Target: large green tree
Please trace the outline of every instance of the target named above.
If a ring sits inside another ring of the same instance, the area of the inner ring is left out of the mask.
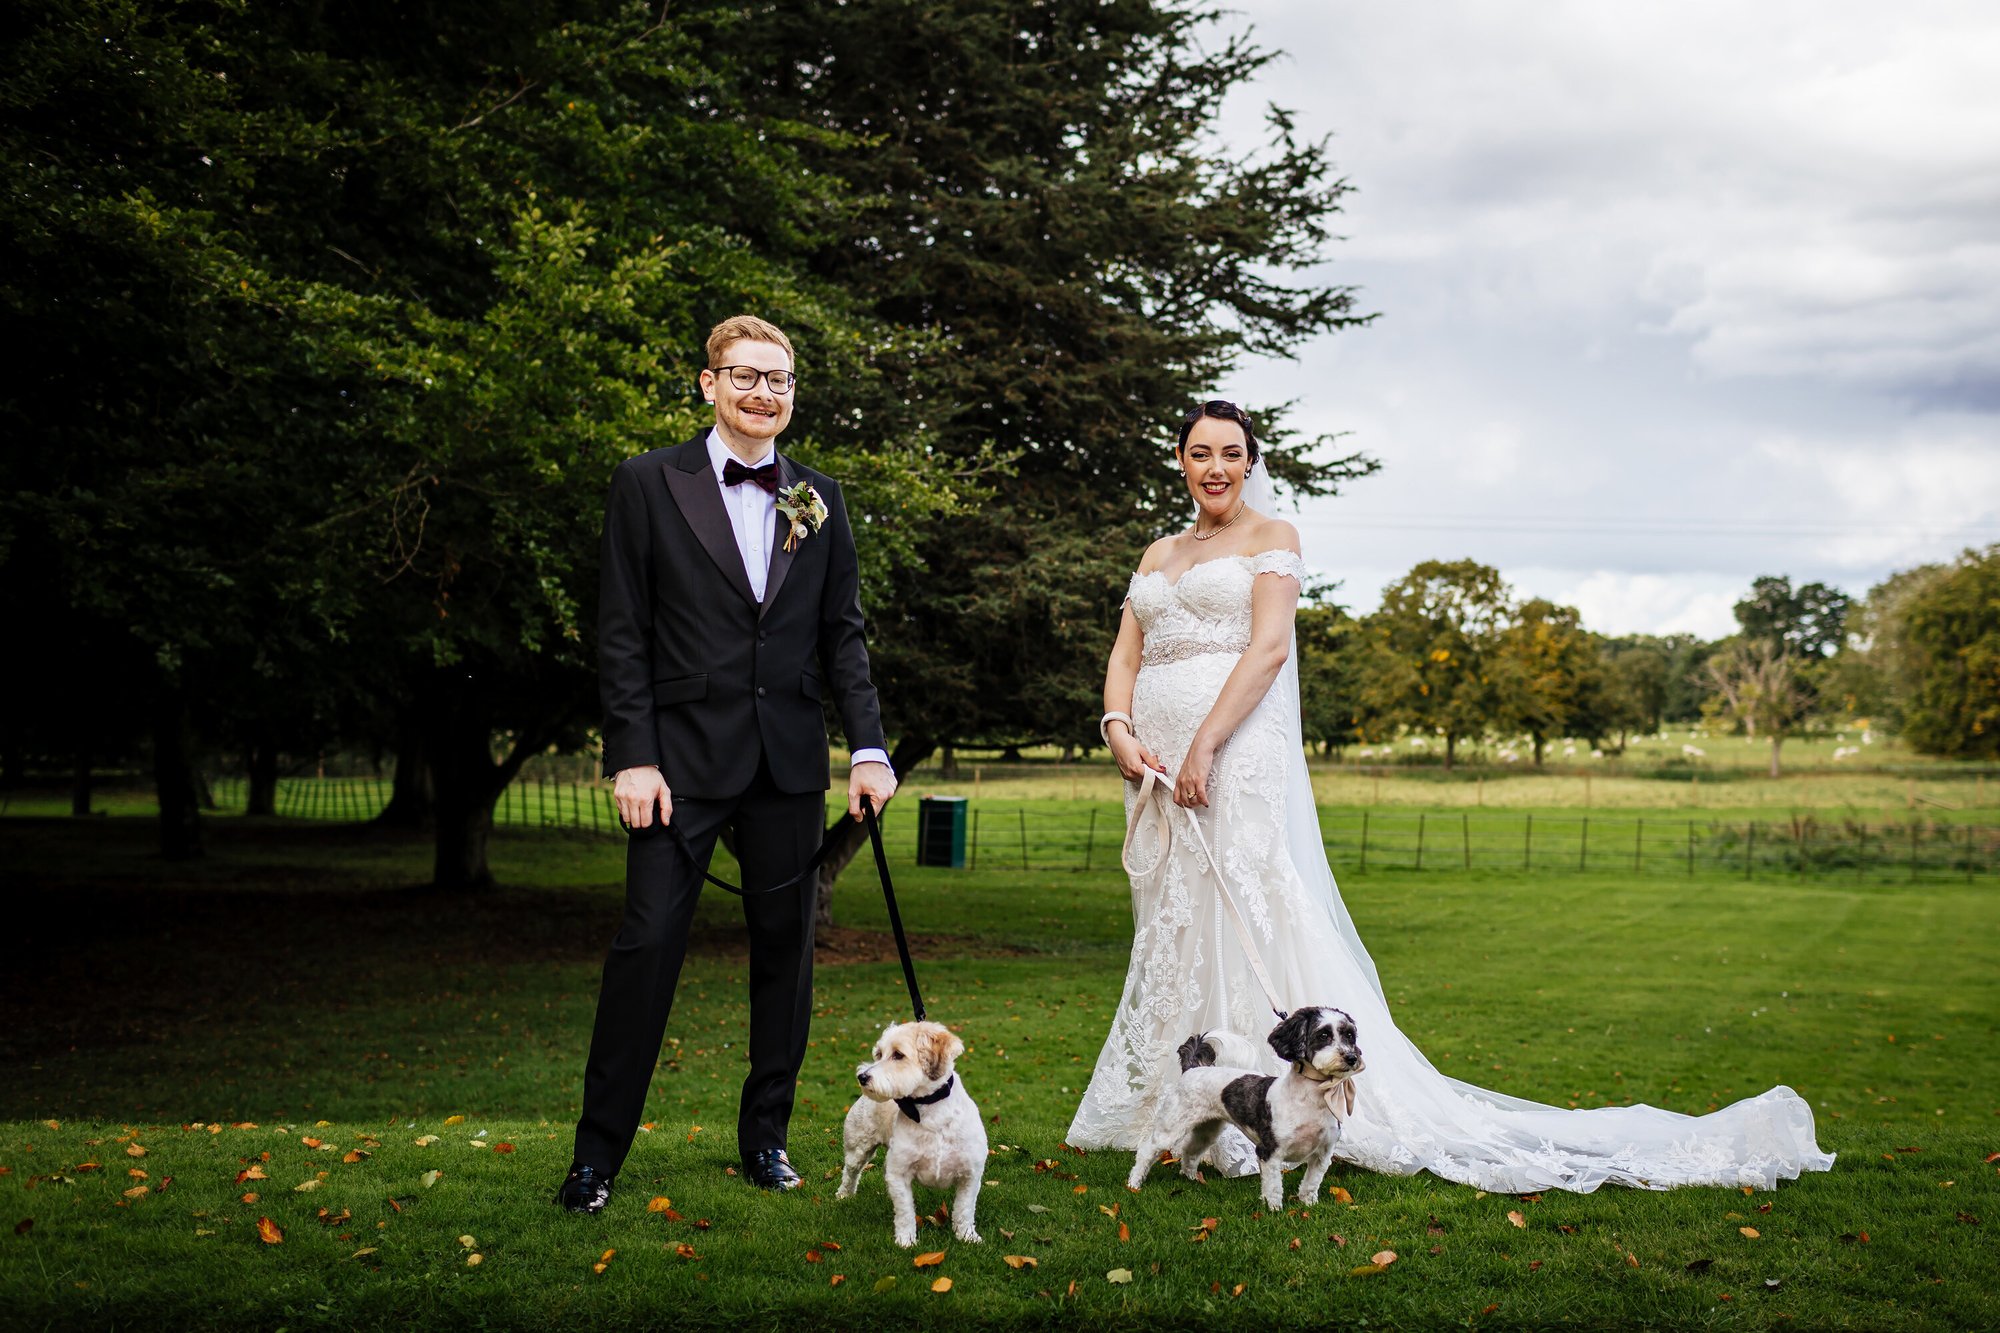
[[[1513,608],[1494,636],[1491,724],[1499,730],[1525,732],[1531,740],[1535,767],[1542,767],[1548,740],[1569,733],[1601,668],[1593,637],[1582,627],[1576,608],[1558,606],[1542,598],[1529,598]]]
[[[1498,570],[1466,559],[1422,562],[1385,589],[1379,609],[1364,619],[1362,631],[1361,692],[1365,709],[1388,725],[1443,736],[1445,768],[1453,767],[1459,742],[1485,734],[1500,714],[1500,635],[1509,617],[1510,594]]]
[[[727,16],[684,22],[638,5],[429,7],[416,24],[394,6],[340,5],[277,10],[74,1],[30,8],[6,79],[6,234],[24,260],[5,289],[7,322],[36,349],[39,391],[7,394],[7,418],[37,448],[9,456],[8,567],[49,552],[46,638],[102,641],[96,660],[134,662],[139,714],[151,716],[169,849],[197,847],[188,749],[198,735],[271,738],[397,715],[414,721],[436,781],[439,885],[483,884],[492,799],[529,755],[582,742],[594,713],[590,633],[602,486],[618,459],[692,431],[701,336],[718,315],[753,307],[793,328],[818,397],[795,439],[798,452],[849,475],[857,520],[886,530],[866,548],[875,583],[915,539],[883,518],[949,511],[963,487],[930,461],[921,428],[877,437],[851,422],[899,396],[880,368],[924,340],[886,328],[806,268],[846,206],[844,183],[801,162],[798,143],[827,137],[744,105],[705,51]]]
[[[2000,758],[2000,544],[1968,551],[1913,592],[1903,613],[1902,656],[1898,671],[1905,699],[1905,735],[1914,749],[1927,753],[1990,760]]]
[[[865,0],[840,6],[775,8],[721,38],[746,80],[745,101],[827,132],[807,158],[850,184],[862,205],[840,219],[840,242],[813,253],[811,268],[894,326],[934,331],[952,350],[901,366],[910,408],[868,423],[887,435],[926,426],[937,451],[974,471],[995,451],[1010,463],[988,502],[921,541],[922,560],[897,573],[872,612],[887,718],[913,760],[937,744],[1093,740],[1101,678],[1125,582],[1146,540],[1185,521],[1189,506],[1166,445],[1171,427],[1245,352],[1286,353],[1307,338],[1360,322],[1350,291],[1302,271],[1326,261],[1331,222],[1346,191],[1322,143],[1302,139],[1279,113],[1261,150],[1214,140],[1216,111],[1272,58],[1240,38],[1210,41],[1211,10],[1155,0],[980,0],[944,7],[912,0]],[[1373,465],[1286,438],[1273,403],[1264,430],[1274,470],[1303,493],[1324,493]]]

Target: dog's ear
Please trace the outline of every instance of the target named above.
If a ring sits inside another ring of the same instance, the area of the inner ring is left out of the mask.
[[[1190,1036],[1176,1049],[1181,1070],[1185,1072],[1194,1068],[1215,1065],[1217,1052],[1207,1043],[1207,1033],[1201,1032]]]
[[[927,1080],[935,1081],[943,1078],[950,1065],[964,1050],[964,1043],[945,1026],[937,1024],[927,1024],[928,1030],[924,1035],[924,1069]]]
[[[1268,1036],[1268,1043],[1280,1058],[1290,1063],[1304,1062],[1308,1057],[1306,1042],[1315,1020],[1316,1010],[1308,1008],[1296,1011],[1276,1026]]]

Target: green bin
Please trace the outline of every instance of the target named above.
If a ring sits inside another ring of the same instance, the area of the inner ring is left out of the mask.
[[[927,796],[919,800],[916,861],[919,865],[964,868],[966,863],[966,814],[968,803],[967,798]]]

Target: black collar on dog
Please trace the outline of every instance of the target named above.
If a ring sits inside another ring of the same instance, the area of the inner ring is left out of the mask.
[[[955,1076],[948,1076],[944,1084],[930,1094],[922,1097],[906,1097],[894,1099],[900,1110],[914,1122],[921,1123],[921,1116],[918,1107],[937,1103],[945,1099],[952,1092]]]

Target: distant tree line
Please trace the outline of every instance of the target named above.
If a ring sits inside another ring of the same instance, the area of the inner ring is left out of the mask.
[[[1551,739],[1573,736],[1615,753],[1635,734],[1653,734],[1674,723],[1720,725],[1769,742],[1773,777],[1785,739],[1819,722],[1858,718],[1902,735],[1918,753],[1989,760],[2000,757],[2000,545],[1965,552],[1958,560],[1896,573],[1857,603],[1837,588],[1762,576],[1733,608],[1739,632],[1714,642],[1687,635],[1609,637],[1588,630],[1575,610],[1538,598],[1515,599],[1497,570],[1470,560],[1424,562],[1385,589],[1378,611],[1354,618],[1323,595],[1309,598],[1299,617],[1301,696],[1307,738],[1328,751],[1412,735],[1435,740],[1449,769],[1466,743],[1524,736],[1539,767]]]
[[[597,538],[606,479],[621,458],[690,436],[706,417],[693,380],[713,321],[749,309],[786,326],[800,349],[801,397],[786,449],[842,478],[860,537],[866,607],[899,770],[951,744],[1077,743],[1094,736],[1095,695],[1131,553],[1185,514],[1166,429],[1246,352],[1280,353],[1366,318],[1322,273],[1346,188],[1326,151],[1273,109],[1261,148],[1222,147],[1211,135],[1220,106],[1273,56],[1244,39],[1215,37],[1209,8],[1170,0],[860,0],[825,6],[522,0],[226,6],[131,0],[28,0],[10,10],[0,61],[0,311],[13,363],[0,392],[0,611],[11,641],[0,741],[4,773],[73,769],[83,808],[96,767],[138,761],[152,770],[168,856],[201,853],[204,770],[247,768],[253,811],[270,812],[279,779],[326,751],[375,756],[396,781],[385,823],[435,830],[437,886],[485,885],[493,800],[531,756],[591,748]],[[1302,494],[1327,494],[1374,463],[1285,430],[1282,404],[1259,404],[1274,473]],[[841,822],[823,893],[859,836]]]

